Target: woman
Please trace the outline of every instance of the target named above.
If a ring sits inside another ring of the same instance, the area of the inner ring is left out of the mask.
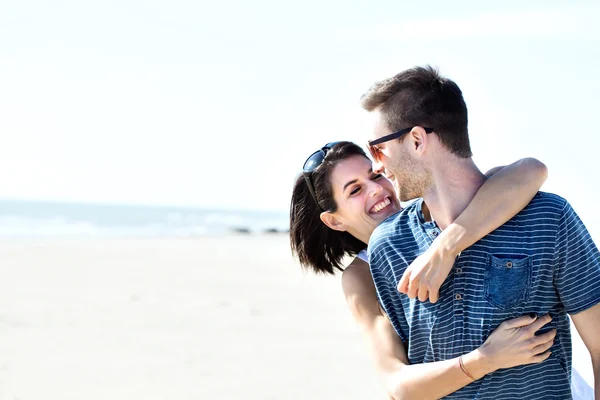
[[[332,274],[343,269],[342,286],[350,309],[371,348],[379,371],[392,398],[412,398],[423,399],[443,397],[498,369],[540,362],[549,357],[555,331],[550,331],[542,335],[534,334],[551,320],[549,316],[524,316],[506,321],[498,327],[478,349],[455,359],[423,364],[410,365],[406,353],[406,349],[379,305],[364,251],[372,232],[379,223],[401,209],[391,182],[371,169],[371,162],[360,147],[350,142],[338,142],[327,145],[310,156],[294,186],[290,214],[290,236],[292,251],[299,259],[302,265],[319,273]],[[546,167],[536,160],[524,159],[507,167],[499,169],[481,188],[465,211],[432,244],[429,250],[412,263],[400,283],[401,291],[422,301],[429,299],[436,301],[439,287],[450,271],[457,254],[511,218],[531,200],[547,177]],[[342,262],[346,256],[357,256],[344,271]]]

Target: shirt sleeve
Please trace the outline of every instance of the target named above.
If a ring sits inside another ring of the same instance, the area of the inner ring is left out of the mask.
[[[376,289],[379,302],[393,326],[396,332],[403,342],[408,342],[408,337],[402,328],[400,321],[404,316],[403,310],[401,306],[400,294],[397,290],[397,285],[394,280],[394,276],[390,262],[387,256],[390,244],[386,237],[389,233],[382,229],[377,228],[371,237],[368,248],[368,255],[371,272]]]
[[[600,254],[587,229],[579,217],[567,201],[566,201],[558,226],[555,253],[555,260],[554,283],[562,303],[569,314],[574,314],[587,309],[600,302]]]

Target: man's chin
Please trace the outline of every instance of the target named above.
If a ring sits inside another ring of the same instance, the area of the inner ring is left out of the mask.
[[[411,202],[423,196],[418,196],[412,195],[410,196],[404,196],[399,198],[400,202],[404,203]],[[407,198],[402,198],[405,197]]]

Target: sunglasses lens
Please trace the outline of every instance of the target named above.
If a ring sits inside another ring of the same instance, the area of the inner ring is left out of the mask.
[[[378,161],[379,152],[377,148],[375,146],[369,145],[367,146],[370,154],[374,161]]]
[[[306,161],[303,168],[303,172],[307,173],[311,172],[318,167],[322,163],[325,156],[324,152],[322,150],[318,150],[318,151],[312,154]]]
[[[342,142],[340,141],[333,141],[335,142],[330,142],[326,144],[323,148],[323,149],[327,149],[328,150],[335,146],[336,145]]]
[[[322,164],[325,157],[327,153],[330,149],[336,145],[341,142],[337,141],[335,142],[331,142],[326,144],[322,149],[318,150],[310,156],[306,161],[303,167],[303,173],[309,173],[315,170],[318,166]]]

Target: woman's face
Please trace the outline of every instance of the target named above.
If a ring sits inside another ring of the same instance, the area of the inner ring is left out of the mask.
[[[339,209],[334,213],[324,213],[330,215],[323,220],[330,228],[347,231],[357,238],[367,243],[372,233],[379,223],[389,216],[399,211],[401,207],[391,182],[382,175],[373,173],[371,160],[359,155],[355,155],[339,162],[334,168],[331,174],[331,182],[334,199]],[[330,223],[326,222],[327,218],[331,219]]]

